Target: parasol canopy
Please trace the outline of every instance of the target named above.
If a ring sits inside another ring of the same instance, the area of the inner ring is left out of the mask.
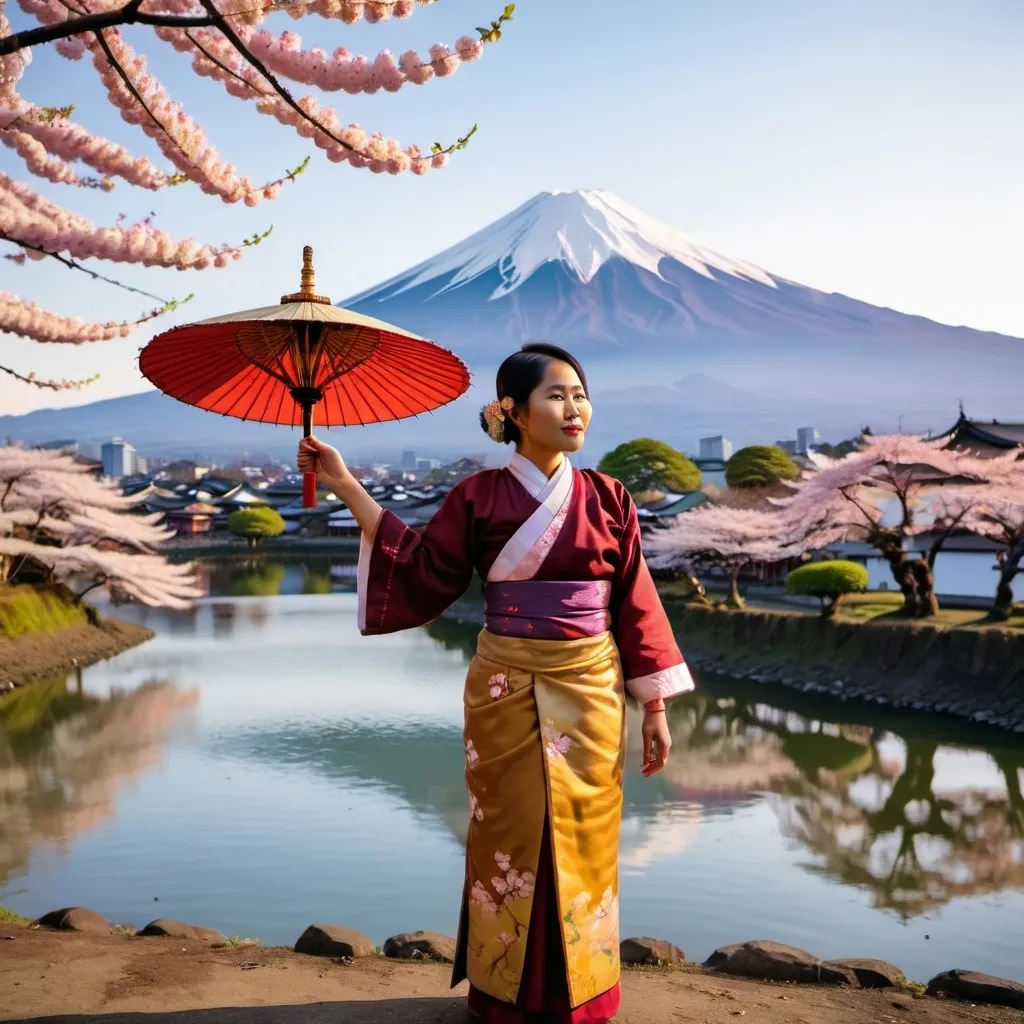
[[[244,420],[302,427],[306,436],[312,432],[314,420],[326,428],[360,425],[403,419],[434,410],[461,396],[469,387],[469,373],[459,358],[432,342],[387,323],[332,305],[328,297],[316,294],[312,248],[304,249],[300,291],[281,297],[281,304],[243,311],[173,328],[153,338],[140,353],[140,372],[161,391],[188,405]],[[315,474],[307,474],[304,483],[304,506],[315,506]]]

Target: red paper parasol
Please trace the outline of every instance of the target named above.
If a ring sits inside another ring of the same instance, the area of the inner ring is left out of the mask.
[[[304,247],[300,292],[282,297],[280,305],[257,308],[174,328],[153,338],[140,353],[140,370],[162,392],[185,403],[215,413],[258,422],[302,426],[305,437],[312,433],[314,416],[323,427],[362,425],[406,418],[437,409],[462,395],[469,387],[469,371],[456,356],[433,343],[381,321],[332,305],[329,298],[316,294],[311,247]],[[316,506],[316,475],[307,473],[303,483],[303,507]]]

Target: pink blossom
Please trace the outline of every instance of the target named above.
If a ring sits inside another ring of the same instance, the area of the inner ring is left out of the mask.
[[[498,908],[493,898],[481,881],[477,880],[473,885],[470,892],[470,899],[478,905],[485,914],[496,915]]]
[[[479,756],[475,748],[473,741],[471,739],[466,741],[466,756],[469,767],[472,768],[479,760]]]
[[[506,696],[509,694],[509,681],[507,676],[503,673],[498,673],[491,676],[488,682],[489,693],[492,700],[497,700]]]
[[[668,527],[653,532],[643,541],[651,568],[683,567],[693,571],[709,566],[738,570],[751,563],[780,561],[789,556],[778,543],[781,518],[780,514],[721,505],[705,505],[678,516]]]
[[[542,729],[546,752],[549,759],[554,760],[565,756],[572,747],[572,741],[569,736],[564,735],[550,722],[545,722]]]
[[[85,218],[71,212],[44,198],[25,184],[0,173],[0,232],[13,239],[52,252],[65,252],[76,258],[95,257],[121,263],[140,263],[145,266],[161,266],[182,269],[207,267],[221,253],[230,253],[235,247],[212,248],[198,245],[190,238],[179,242],[151,224],[142,223],[126,227],[97,227]]]
[[[499,851],[497,851],[494,856],[495,861],[500,870],[503,872],[509,871],[511,864],[511,860],[509,856]]]
[[[134,514],[146,493],[125,499],[114,485],[95,479],[86,467],[65,453],[0,446],[0,555],[25,557],[48,571],[54,579],[72,583],[81,578],[104,586],[113,597],[182,609],[203,593],[196,585],[194,568],[189,565],[172,565],[154,551],[172,535],[160,522],[163,516]]]
[[[973,502],[984,493],[984,485],[1014,472],[1016,453],[992,459],[979,458],[971,452],[948,448],[946,439],[929,440],[915,435],[869,435],[863,438],[860,448],[841,459],[831,460],[819,455],[812,456],[813,467],[789,486],[794,494],[774,501],[780,512],[780,540],[796,549],[816,550],[841,540],[869,540],[880,529],[891,528],[904,539],[933,531],[937,519],[964,518]]]
[[[475,795],[471,792],[469,792],[470,818],[479,821],[484,821],[484,814]]]
[[[42,342],[74,344],[110,340],[127,335],[133,326],[152,318],[148,315],[133,324],[109,322],[105,323],[89,323],[78,318],[65,316],[45,310],[34,304],[20,299],[11,293],[0,291],[0,331]]]

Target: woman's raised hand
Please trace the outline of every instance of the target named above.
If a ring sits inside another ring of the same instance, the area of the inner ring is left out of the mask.
[[[336,449],[312,436],[302,438],[298,446],[297,464],[299,471],[304,473],[311,472],[317,473],[321,480],[336,480],[344,478],[348,473],[344,460]]]

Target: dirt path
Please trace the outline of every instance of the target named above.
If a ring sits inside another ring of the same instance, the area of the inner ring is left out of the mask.
[[[447,966],[383,960],[360,961],[353,966],[295,954],[287,949],[248,947],[218,949],[180,940],[61,933],[0,924],[0,1020],[94,1024],[398,1024],[461,1024],[464,1018],[463,990],[449,991]],[[684,971],[628,971],[623,976],[624,1001],[618,1024],[732,1024],[741,1019],[759,1024],[897,1024],[904,1021],[934,1024],[1024,1024],[1024,1012],[909,996],[904,993],[771,985]]]

